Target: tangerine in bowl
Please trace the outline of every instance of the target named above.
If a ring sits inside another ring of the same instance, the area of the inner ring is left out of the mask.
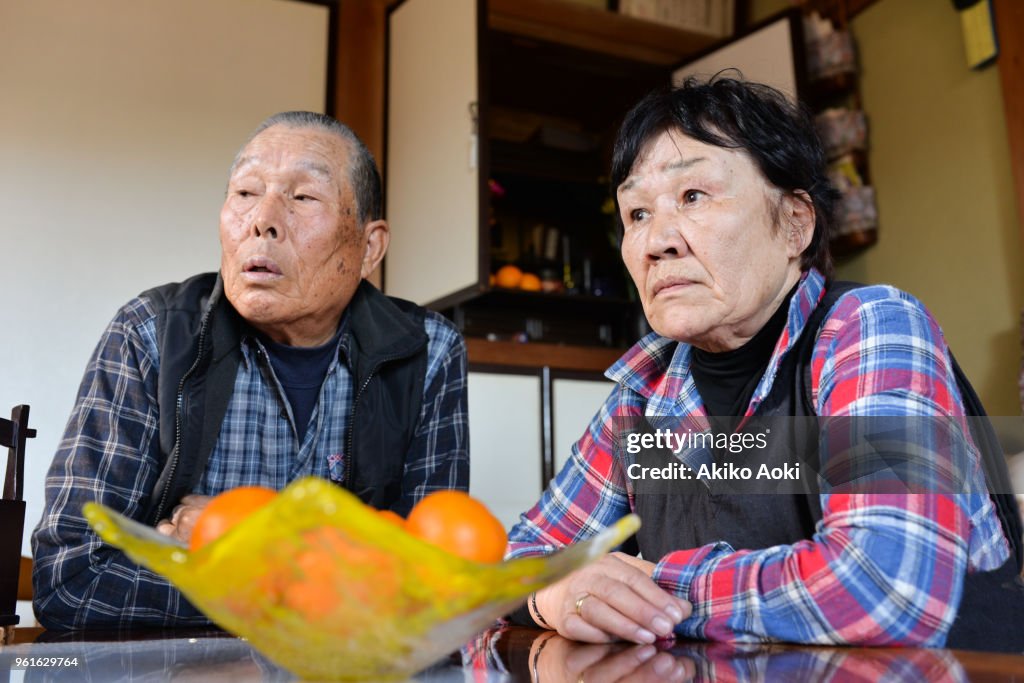
[[[635,532],[640,520],[632,514],[594,536],[550,555],[494,562],[464,559],[409,532],[410,520],[400,523],[367,506],[346,490],[318,478],[299,479],[223,534],[195,550],[97,503],[86,504],[83,514],[104,541],[123,550],[133,560],[163,575],[218,626],[247,639],[255,649],[301,678],[317,680],[404,680],[455,650],[499,618],[522,604],[527,596],[605,554]]]

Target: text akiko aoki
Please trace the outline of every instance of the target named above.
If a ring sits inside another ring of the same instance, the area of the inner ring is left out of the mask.
[[[627,467],[627,476],[634,480],[648,479],[653,480],[774,480],[799,480],[801,476],[800,471],[800,463],[786,463],[780,466],[770,467],[765,463],[755,468],[737,466],[733,463],[713,464],[702,464],[698,467],[694,468],[681,463],[671,463],[658,467],[646,467],[634,462]]]

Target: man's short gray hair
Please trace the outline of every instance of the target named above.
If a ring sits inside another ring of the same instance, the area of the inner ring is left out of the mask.
[[[331,117],[324,114],[306,111],[287,111],[272,115],[259,124],[243,145],[242,150],[258,135],[272,126],[281,125],[296,129],[314,129],[332,133],[348,143],[350,154],[348,172],[356,203],[357,219],[361,227],[370,221],[381,219],[383,215],[381,177],[373,156],[365,145],[349,127]],[[232,173],[241,153],[241,149],[232,165]]]

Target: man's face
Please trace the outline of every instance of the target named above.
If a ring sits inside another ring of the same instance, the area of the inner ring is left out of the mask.
[[[227,195],[220,214],[221,267],[227,298],[248,322],[278,342],[307,347],[327,341],[334,333],[341,314],[359,284],[366,245],[364,231],[358,223],[354,198],[348,176],[349,144],[338,136],[318,129],[275,125],[261,132],[243,150],[229,180]]]
[[[746,152],[704,144],[676,131],[668,131],[651,140],[638,157],[631,173],[617,190],[624,233],[621,254],[640,294],[645,313],[653,329],[660,334],[714,352],[738,348],[762,328],[800,276],[799,254],[810,235],[806,230],[790,230],[789,217],[808,211],[770,186]],[[774,213],[783,216],[783,229],[775,229]]]

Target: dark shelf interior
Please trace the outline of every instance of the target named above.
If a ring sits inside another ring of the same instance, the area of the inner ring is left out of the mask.
[[[495,288],[470,301],[443,311],[467,337],[483,338],[495,341],[525,341],[616,348],[629,346],[646,331],[646,324],[639,304],[624,298],[528,292]]]
[[[490,104],[575,121],[585,131],[611,139],[626,111],[651,89],[668,83],[668,74],[665,67],[499,32],[493,30],[489,35],[487,60]]]
[[[625,112],[649,90],[667,83],[669,71],[663,66],[493,30],[487,40],[488,105],[482,127],[487,142],[489,175],[502,189],[490,197],[489,271],[493,274],[504,265],[514,265],[556,287],[571,282],[575,291],[558,293],[528,292],[495,288],[448,312],[467,336],[576,345],[621,346],[634,342],[639,306],[629,300],[632,287],[619,255],[615,216],[607,210],[610,194],[607,178],[614,138]]]
[[[501,140],[490,140],[490,146],[492,175],[499,174],[508,174],[575,183],[603,184],[605,181],[599,170],[608,166],[599,150],[577,151],[555,148],[545,145],[534,138],[526,142],[518,143]]]

